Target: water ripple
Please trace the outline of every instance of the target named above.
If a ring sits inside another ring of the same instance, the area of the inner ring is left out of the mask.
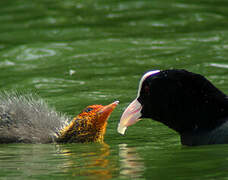
[[[0,67],[14,66],[16,64],[14,62],[7,60],[0,62]]]
[[[51,49],[47,49],[37,48],[38,49],[32,48],[28,48],[26,47],[22,53],[23,54],[18,55],[17,58],[18,60],[22,59],[27,61],[28,60],[33,60],[38,59],[43,57],[52,56],[56,55],[56,52],[55,51]]]
[[[209,66],[211,66],[221,68],[226,68],[227,69],[228,68],[228,64],[222,64],[214,63],[210,63]]]
[[[35,60],[40,58],[52,56],[56,55],[56,51],[52,48],[50,48],[47,46],[42,48],[38,47],[34,47],[25,45],[23,45],[11,50],[8,50],[10,51],[4,53],[3,56],[4,58],[11,57],[15,57],[17,61],[18,60],[26,61]]]

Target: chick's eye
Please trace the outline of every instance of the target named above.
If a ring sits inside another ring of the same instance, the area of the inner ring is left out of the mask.
[[[88,108],[83,111],[85,112],[89,112],[94,109],[92,108]]]

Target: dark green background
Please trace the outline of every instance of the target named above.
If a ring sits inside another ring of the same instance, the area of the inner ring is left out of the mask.
[[[92,104],[107,104],[119,99],[120,104],[113,113],[109,121],[105,138],[106,145],[94,144],[44,145],[18,144],[0,145],[0,179],[159,179],[188,180],[199,179],[228,179],[228,145],[219,145],[196,147],[181,147],[178,134],[164,126],[149,119],[143,120],[128,129],[125,137],[120,135],[116,131],[119,119],[126,106],[135,98],[140,78],[144,72],[153,69],[183,68],[204,75],[223,91],[228,94],[228,0],[138,0],[45,0],[0,0],[0,90],[7,90],[16,89],[20,91],[31,91],[38,94],[59,111],[73,116],[77,114],[86,106]]]

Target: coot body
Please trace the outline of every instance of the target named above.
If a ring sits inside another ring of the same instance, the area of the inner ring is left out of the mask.
[[[141,79],[139,85],[138,94],[136,98],[127,108],[123,114],[118,127],[118,132],[124,134],[127,127],[135,123],[142,118],[151,118],[164,124],[180,134],[182,144],[192,146],[196,145],[215,144],[223,144],[228,143],[228,96],[214,86],[211,82],[201,75],[180,69],[173,69],[171,70],[165,70],[161,71],[157,70],[146,73]]]

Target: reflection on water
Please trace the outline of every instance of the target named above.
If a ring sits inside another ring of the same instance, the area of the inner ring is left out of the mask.
[[[228,68],[228,64],[221,64],[215,63],[211,63],[210,66],[221,68]]]
[[[7,1],[1,0],[0,5],[0,31],[1,35],[0,46],[0,63],[1,89],[7,90],[12,88],[33,90],[55,107],[58,111],[73,115],[89,104],[97,103],[102,104],[111,103],[114,99],[118,99],[121,103],[109,120],[106,139],[110,146],[93,144],[37,145],[0,145],[0,179],[110,179],[162,179],[166,180],[199,179],[228,179],[227,146],[221,146],[217,148],[207,147],[202,151],[198,148],[187,148],[179,150],[180,145],[176,133],[171,133],[166,127],[149,120],[142,121],[138,126],[133,126],[126,137],[117,136],[116,128],[119,118],[125,107],[135,95],[140,77],[144,72],[153,69],[183,68],[206,76],[227,94],[228,90],[228,65],[227,61],[228,53],[228,1],[223,0],[219,1],[156,0],[152,1],[145,0],[135,1],[130,0],[120,1],[109,0],[85,1],[72,0],[60,1],[43,0],[35,1],[21,0]],[[141,142],[139,136],[143,136],[146,142]],[[147,131],[143,132],[141,127],[146,127]],[[123,144],[124,140],[128,144]]]
[[[108,157],[110,154],[110,148],[107,144],[103,143],[104,144],[100,144],[90,147],[92,146],[87,146],[87,148],[80,149],[76,151],[71,151],[74,149],[70,148],[70,149],[59,146],[60,150],[60,152],[64,157],[66,160],[63,165],[62,163],[60,169],[64,168],[65,173],[71,174],[73,176],[84,176],[88,178],[101,179],[111,179],[112,177],[112,172],[114,168],[112,167],[113,163],[113,161],[110,165],[110,159],[109,161]]]
[[[1,61],[0,63],[0,67],[4,67],[13,66],[15,65],[15,63],[11,61],[5,60],[6,61]]]
[[[133,178],[142,178],[145,168],[143,160],[139,155],[134,147],[128,147],[127,144],[119,144],[119,148],[120,166],[120,176],[124,178],[124,177]]]
[[[105,180],[113,178],[113,173],[117,168],[117,162],[110,159],[110,147],[106,144],[91,144],[63,144],[59,145],[47,144],[33,144],[35,145],[27,144],[23,144],[1,145],[0,158],[0,179],[5,178],[13,179],[10,177],[15,177],[20,175],[20,179],[24,179],[32,174],[34,178],[37,177],[44,177],[44,179],[53,179],[64,176],[73,177],[70,179],[75,179],[75,177],[85,177],[85,179],[96,179]]]
[[[62,162],[57,160],[55,154],[56,150],[56,146],[52,144],[45,145],[41,144],[1,144],[0,147],[1,151],[0,152],[0,179],[25,179],[29,177],[33,176],[33,178],[37,179],[38,175],[40,177],[45,177],[49,176],[52,172],[56,172],[56,171],[60,172],[61,171],[55,169],[57,165]]]

